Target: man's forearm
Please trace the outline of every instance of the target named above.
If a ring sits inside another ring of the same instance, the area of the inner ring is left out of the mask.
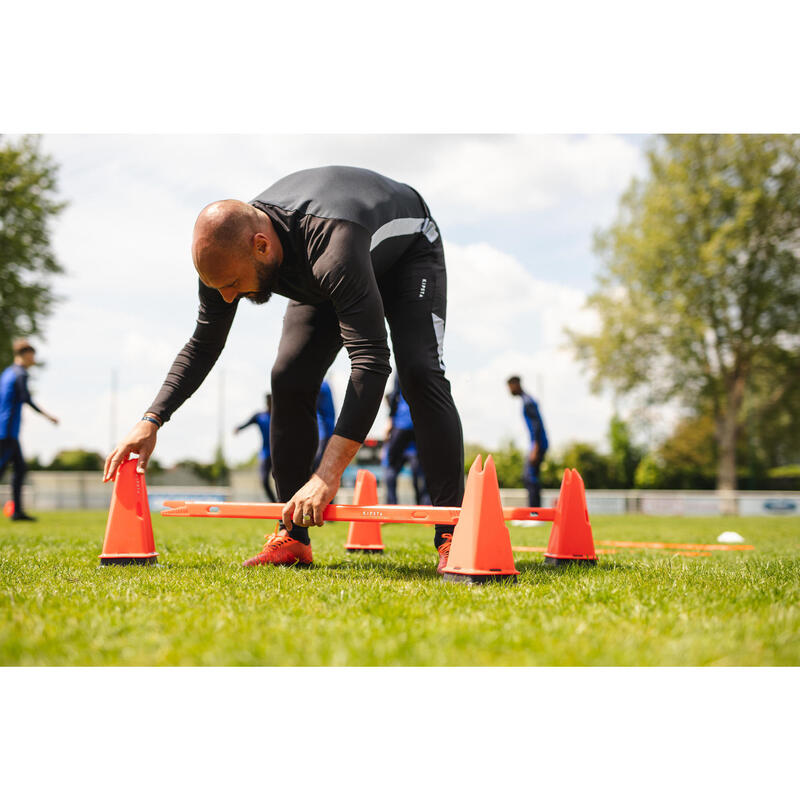
[[[315,473],[328,485],[339,484],[343,473],[361,447],[361,443],[335,434],[330,439],[325,450],[320,464]]]

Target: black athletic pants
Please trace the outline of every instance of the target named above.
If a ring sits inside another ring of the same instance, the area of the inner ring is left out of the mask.
[[[15,514],[24,514],[22,502],[22,486],[27,469],[18,438],[0,439],[0,482],[3,477],[8,463],[12,463],[13,475],[11,483]]]
[[[391,335],[392,347],[402,393],[408,403],[416,435],[418,453],[433,505],[461,506],[464,490],[463,441],[461,425],[441,358],[441,351],[446,315],[446,272],[441,239],[431,244],[413,248],[410,256],[383,275],[378,282]],[[278,354],[271,375],[273,403],[270,431],[274,474],[279,498],[285,503],[310,478],[318,437],[316,406],[320,384],[342,345],[337,318],[332,304],[310,305],[291,301],[287,307]],[[441,544],[441,533],[452,531],[453,526],[436,526],[435,545]],[[294,526],[297,536],[305,538],[305,531]]]
[[[536,463],[526,462],[523,475],[524,483],[528,493],[529,507],[541,507],[541,490],[539,474],[544,453],[541,453],[539,458]]]

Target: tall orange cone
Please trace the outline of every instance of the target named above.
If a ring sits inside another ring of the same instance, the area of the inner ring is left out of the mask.
[[[587,509],[584,483],[578,472],[567,468],[564,474],[555,513],[555,517],[547,549],[545,553],[545,563],[549,565],[563,565],[571,563],[596,564],[596,557],[592,532]]]
[[[487,457],[485,467],[481,471],[481,458],[478,454],[471,468],[467,479],[462,507],[454,532],[447,564],[443,572],[444,581],[479,583],[495,580],[515,581],[519,573],[515,568],[508,529],[505,525],[496,471],[492,457]]]
[[[379,521],[369,520],[350,522],[345,549],[354,552],[384,552],[384,546],[381,535],[381,525]],[[377,484],[375,475],[367,470],[359,470],[357,474],[354,492],[353,505],[378,505]]]
[[[3,513],[6,517],[10,518],[14,513],[15,509],[15,505],[13,500],[7,500],[3,507]]]
[[[144,475],[137,472],[137,459],[131,459],[120,465],[115,480],[102,554],[99,556],[101,565],[153,564],[157,562],[153,533]]]

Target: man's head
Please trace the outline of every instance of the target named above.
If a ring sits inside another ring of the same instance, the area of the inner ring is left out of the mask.
[[[15,363],[27,368],[31,366],[35,363],[35,349],[26,338],[15,339],[12,345]]]
[[[223,200],[208,205],[200,213],[194,227],[192,247],[193,262],[201,280],[205,285],[218,290],[225,301],[230,303],[242,295],[255,303],[264,303],[269,299],[277,279],[277,270],[283,258],[282,246],[268,216],[246,203],[236,200]]]
[[[521,380],[519,376],[514,375],[508,378],[507,383],[510,393],[514,396],[518,396],[522,394]]]

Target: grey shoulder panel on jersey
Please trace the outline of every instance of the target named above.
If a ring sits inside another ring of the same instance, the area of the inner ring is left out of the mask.
[[[416,232],[425,232],[421,229],[427,222],[428,212],[416,191],[410,187],[372,171],[354,167],[330,166],[299,171],[282,178],[251,201],[279,207],[288,211],[325,218],[346,220],[360,225],[373,234],[388,223],[401,219],[418,220],[420,226]]]

